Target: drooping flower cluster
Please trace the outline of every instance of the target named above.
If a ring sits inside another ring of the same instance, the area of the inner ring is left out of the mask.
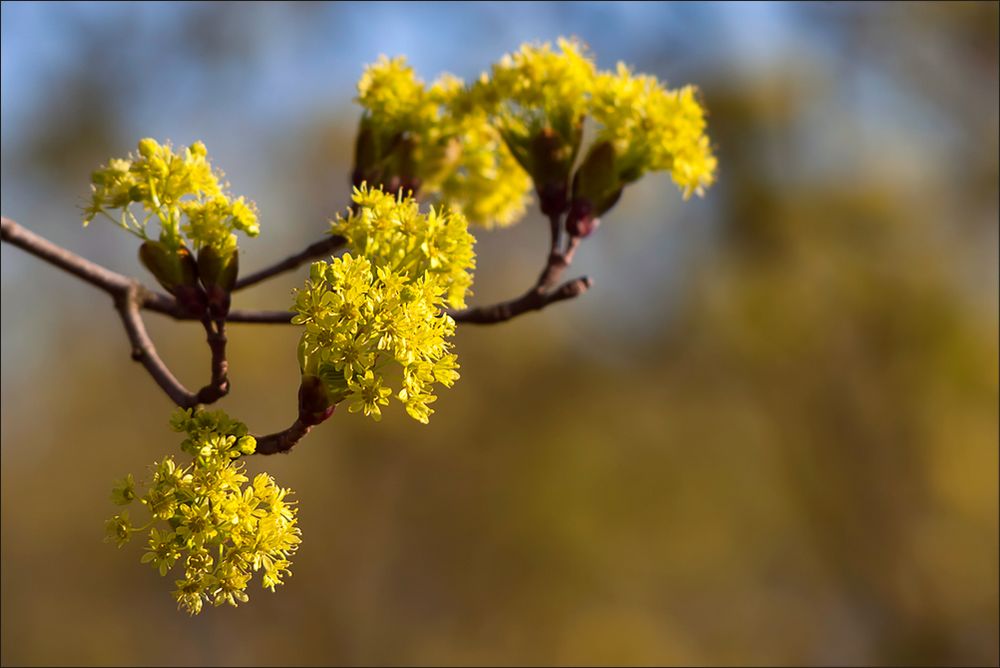
[[[245,590],[254,572],[261,572],[261,586],[272,591],[290,572],[290,558],[300,543],[294,503],[287,500],[289,490],[278,487],[268,474],[259,474],[250,481],[239,458],[253,453],[257,444],[244,425],[221,413],[179,409],[170,422],[175,431],[188,433],[180,448],[194,458],[188,466],[180,466],[169,456],[152,466],[152,479],[144,492],[137,489],[131,474],[115,486],[111,499],[120,506],[137,502],[151,519],[141,527],[134,526],[127,510],[107,521],[108,538],[123,546],[136,532],[148,535],[146,550],[141,559],[164,575],[180,565],[184,577],[175,581],[177,605],[192,614],[199,613],[205,603],[236,605],[249,599]]]
[[[99,214],[107,215],[120,226],[146,240],[150,239],[148,225],[155,218],[160,227],[159,241],[172,250],[184,244],[184,235],[195,251],[209,245],[222,255],[236,249],[235,231],[241,231],[251,237],[258,236],[259,230],[255,204],[242,197],[234,198],[226,191],[220,174],[212,170],[205,145],[200,140],[177,154],[169,143],[161,144],[149,137],[138,142],[138,155],[131,155],[126,159],[113,159],[92,174],[92,203],[86,208],[85,225]],[[143,211],[140,219],[131,208],[134,203],[140,205]],[[109,214],[110,210],[120,210],[117,219]]]
[[[333,222],[332,232],[346,238],[349,252],[342,257],[312,264],[309,282],[295,294],[293,323],[305,325],[298,352],[302,376],[322,379],[327,403],[334,405],[347,399],[350,412],[361,412],[378,420],[394,392],[412,418],[425,423],[433,411],[429,405],[435,401],[434,384],[450,387],[458,377],[457,356],[449,351],[456,322],[444,311],[445,306],[462,307],[471,278],[469,271],[474,267],[473,239],[462,214],[432,209],[424,215],[412,198],[392,195],[363,186],[354,190],[352,213]],[[402,378],[397,392],[389,386],[386,376],[396,366]]]
[[[482,109],[469,104],[461,81],[447,74],[443,75],[428,88],[401,56],[390,60],[384,56],[367,68],[359,81],[356,101],[365,109],[359,130],[355,161],[354,184],[367,182],[393,192],[419,191],[447,208],[464,214],[471,223],[488,227],[510,225],[524,214],[531,183],[529,177],[519,166]]]

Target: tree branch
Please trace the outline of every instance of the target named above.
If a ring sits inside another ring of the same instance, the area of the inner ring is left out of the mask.
[[[245,310],[235,309],[230,311],[226,318],[226,322],[266,324],[290,324],[294,314],[290,311],[271,311]]]
[[[75,254],[26,229],[10,219],[3,216],[0,220],[0,238],[46,261],[111,294],[124,294],[135,281],[130,278],[107,269]]]
[[[307,425],[298,417],[293,424],[285,430],[257,438],[257,446],[254,454],[268,455],[287,452],[311,431],[314,425]]]
[[[132,347],[132,359],[141,363],[159,386],[176,405],[187,408],[203,403],[211,403],[228,393],[228,366],[225,353],[226,340],[223,322],[217,322],[214,330],[210,321],[204,321],[212,353],[211,381],[196,394],[189,391],[176,378],[159,356],[142,320],[140,309],[145,307],[181,319],[194,319],[192,315],[182,309],[172,297],[150,291],[138,281],[103,267],[69,251],[28,230],[6,217],[0,217],[0,238],[60,268],[109,294],[112,298]],[[251,312],[240,314],[245,317],[257,315]]]
[[[197,394],[197,398],[200,403],[208,404],[213,403],[228,393],[230,388],[228,377],[228,361],[226,355],[227,338],[225,334],[225,320],[216,320],[213,327],[213,322],[206,318],[202,322],[207,334],[207,342],[211,351],[211,379],[208,385],[204,386]]]
[[[327,256],[345,245],[346,241],[342,236],[332,236],[312,244],[302,251],[261,270],[237,280],[233,290],[240,290],[251,286],[284,272],[290,271],[309,261]]]
[[[578,297],[586,292],[593,285],[589,277],[581,277],[559,284],[561,278],[566,269],[570,266],[581,239],[577,236],[569,236],[564,250],[559,250],[561,223],[560,214],[554,214],[549,217],[551,232],[550,249],[546,263],[534,285],[520,297],[486,306],[475,307],[449,312],[455,321],[476,324],[495,324],[507,321],[524,313],[540,310],[554,303]]]
[[[507,321],[522,314],[543,309],[551,304],[578,297],[583,294],[593,285],[590,277],[580,277],[566,282],[548,292],[536,287],[517,298],[487,306],[470,308],[450,313],[456,322],[476,324],[495,324]]]
[[[199,398],[187,390],[175,377],[158,355],[154,345],[147,332],[139,310],[139,305],[142,300],[142,286],[134,282],[123,291],[113,293],[115,307],[121,318],[132,348],[132,359],[141,363],[160,387],[174,403],[183,408],[190,408],[200,403]]]

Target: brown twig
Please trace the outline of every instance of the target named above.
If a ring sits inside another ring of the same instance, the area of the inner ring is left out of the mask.
[[[516,298],[486,306],[472,307],[461,310],[448,312],[455,321],[474,324],[495,324],[506,321],[525,313],[542,309],[554,303],[578,297],[586,292],[592,285],[592,281],[587,277],[576,278],[559,284],[562,275],[571,264],[580,242],[580,237],[569,236],[564,250],[560,250],[561,222],[559,213],[549,216],[551,231],[551,242],[547,261],[534,285],[525,293]]]
[[[231,309],[226,316],[225,321],[231,323],[282,324],[289,324],[293,314],[288,311],[255,310],[243,309]],[[201,319],[199,315],[192,314],[183,309],[172,297],[158,292],[148,291],[141,306],[141,308],[165,315],[177,320],[192,320]]]
[[[290,324],[294,314],[289,311],[279,311],[245,310],[235,309],[230,311],[226,318],[227,323],[228,322],[266,324]]]
[[[0,222],[0,238],[46,261],[111,294],[123,294],[135,281],[125,276],[102,267],[63,248],[24,228],[6,217],[1,217]]]
[[[482,307],[474,307],[451,313],[452,317],[458,322],[477,324],[495,324],[506,321],[528,312],[543,309],[551,304],[580,296],[592,286],[592,282],[587,276],[568,281],[549,291],[544,291],[537,288],[533,288],[518,298]]]
[[[329,255],[345,245],[346,241],[342,236],[332,236],[312,244],[302,251],[263,269],[237,280],[233,290],[240,290],[270,278],[281,273],[293,270],[308,261],[321,258]]]
[[[132,359],[141,363],[155,381],[174,403],[183,408],[191,408],[199,403],[198,396],[188,391],[175,377],[156,352],[155,347],[147,332],[138,307],[143,299],[141,284],[133,283],[120,290],[116,290],[111,293],[114,300],[115,307],[121,318],[132,348]]]
[[[299,418],[289,427],[285,430],[257,438],[256,454],[268,455],[287,452],[311,431],[314,425],[308,425]]]
[[[207,340],[211,353],[211,379],[208,385],[204,386],[197,394],[198,402],[208,404],[213,403],[228,393],[230,388],[228,376],[228,362],[226,354],[227,338],[225,332],[225,321],[221,320],[212,321],[206,318],[202,322],[207,334]]]
[[[192,407],[200,403],[210,403],[225,395],[228,390],[227,368],[224,329],[215,332],[208,324],[210,346],[213,357],[211,382],[196,394],[189,391],[179,382],[159,356],[145,327],[140,310],[144,307],[173,315],[180,319],[191,319],[190,315],[185,313],[172,298],[150,291],[138,281],[107,269],[69,251],[24,228],[4,216],[0,221],[0,238],[60,268],[109,294],[112,298],[132,347],[132,359],[141,363],[154,380],[175,404],[185,408]]]

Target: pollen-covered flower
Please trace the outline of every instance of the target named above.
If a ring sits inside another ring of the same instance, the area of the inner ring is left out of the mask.
[[[582,118],[587,112],[596,69],[593,60],[582,43],[574,39],[559,38],[556,50],[550,43],[523,45],[518,51],[506,55],[495,65],[481,93],[483,105],[495,111],[505,134],[513,134],[519,141],[529,140],[544,129],[551,128],[568,140],[574,135]]]
[[[127,505],[133,501],[136,497],[135,488],[135,482],[132,474],[128,474],[125,478],[119,481],[112,489],[112,501],[117,505]]]
[[[136,531],[132,526],[128,512],[125,511],[107,520],[105,524],[106,534],[106,541],[114,541],[118,547],[122,547],[130,540],[132,532]]]
[[[180,606],[192,614],[200,612],[204,603],[236,605],[249,599],[244,591],[254,572],[262,572],[262,585],[272,590],[288,572],[289,558],[296,550],[300,541],[294,504],[285,500],[289,490],[278,487],[270,476],[261,473],[250,484],[239,458],[255,451],[255,441],[244,425],[219,412],[187,410],[178,410],[171,422],[173,429],[188,433],[181,448],[194,457],[189,465],[180,467],[169,457],[154,465],[152,478],[146,492],[137,496],[152,518],[150,523],[141,529],[133,528],[126,513],[118,515],[108,522],[108,535],[121,545],[135,532],[148,530],[147,548],[140,562],[149,564],[164,576],[180,564],[184,567],[184,578],[176,581],[178,588],[173,594]]]

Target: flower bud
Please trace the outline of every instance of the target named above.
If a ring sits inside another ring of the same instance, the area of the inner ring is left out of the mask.
[[[584,238],[590,235],[598,226],[600,221],[594,214],[594,208],[591,202],[585,198],[574,198],[570,206],[565,223],[567,232],[574,237]]]
[[[389,154],[389,164],[384,175],[386,192],[395,194],[401,193],[405,196],[415,196],[419,188],[421,181],[418,171],[417,155],[419,144],[417,138],[409,133],[401,133],[398,138],[392,144],[392,148]]]
[[[151,138],[143,138],[138,145],[138,149],[141,156],[147,159],[152,158],[160,148],[159,142]]]
[[[186,286],[192,286],[197,287],[198,275],[197,265],[189,250],[183,246],[171,248],[160,242],[147,240],[139,248],[139,258],[141,262],[153,275],[163,288],[175,296],[179,287]]]

